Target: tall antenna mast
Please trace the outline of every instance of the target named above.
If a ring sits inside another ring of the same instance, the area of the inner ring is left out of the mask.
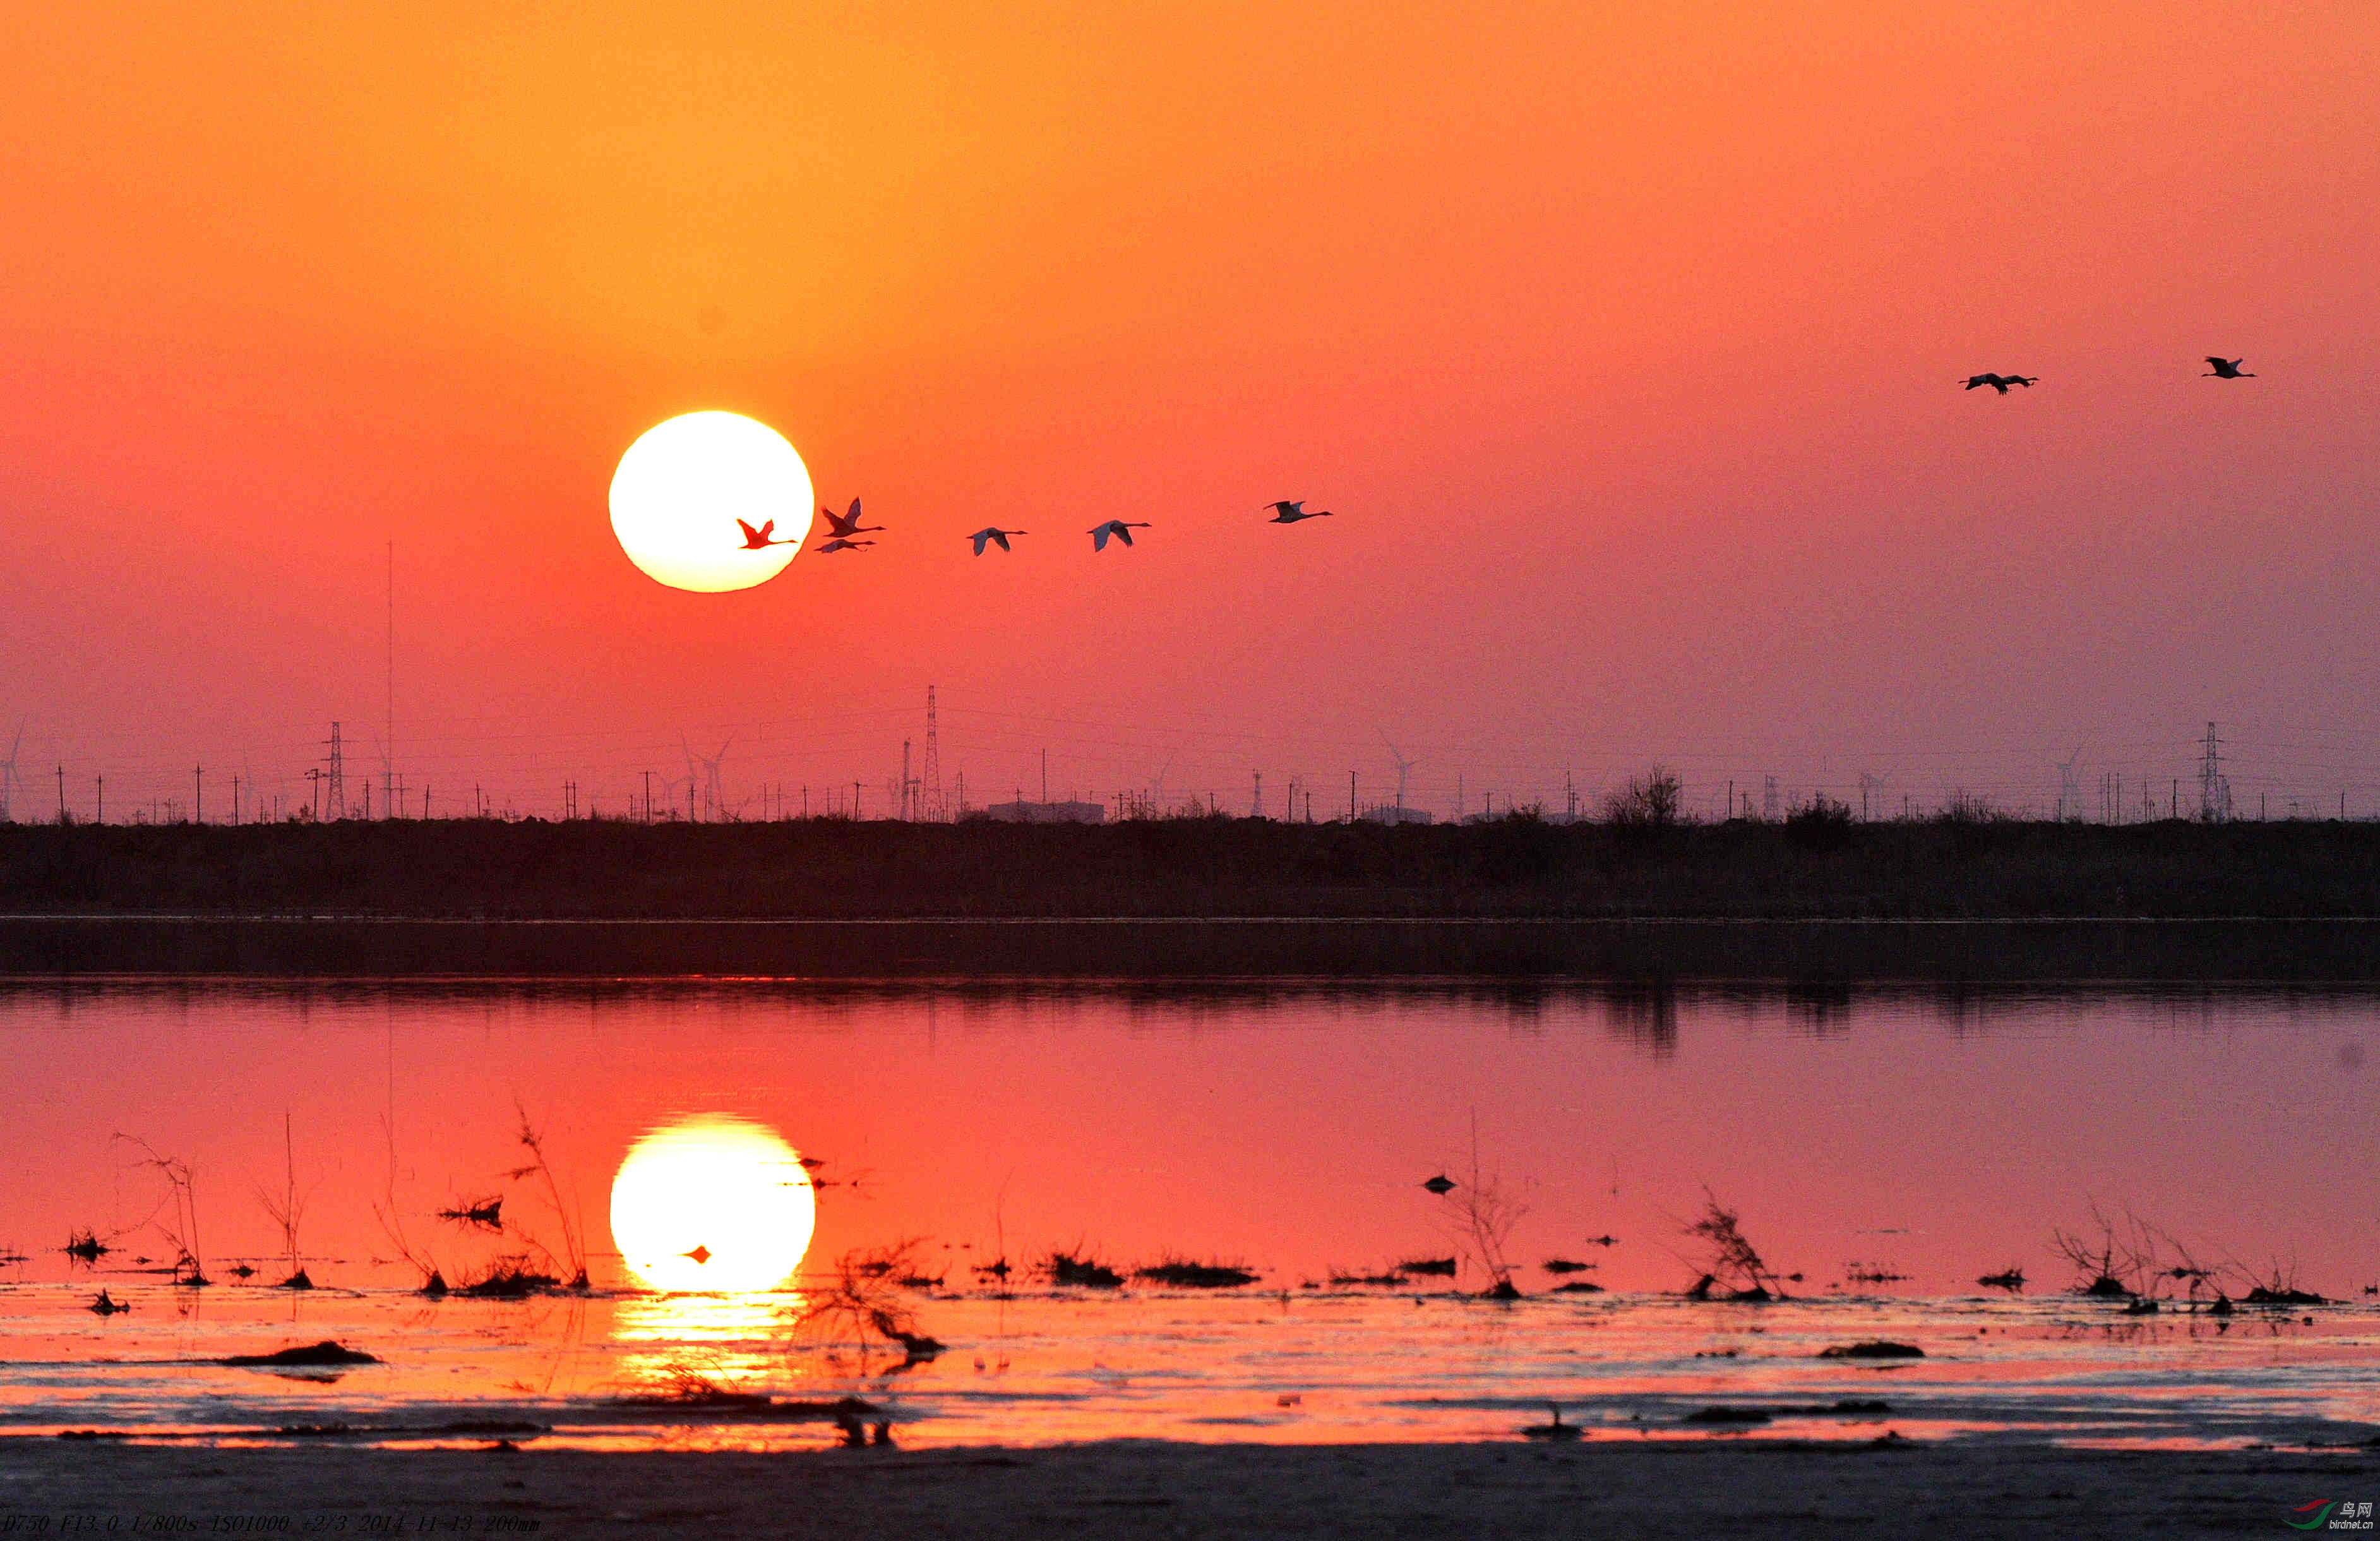
[[[944,820],[948,815],[939,768],[938,730],[936,687],[929,684],[927,696],[926,728],[922,770],[923,789],[923,818],[937,821]]]
[[[393,816],[396,810],[394,769],[394,539],[387,542],[385,630],[386,676],[386,732],[383,747],[384,816]]]

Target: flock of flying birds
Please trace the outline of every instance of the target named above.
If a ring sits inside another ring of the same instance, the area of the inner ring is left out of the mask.
[[[816,549],[820,555],[870,547],[877,542],[857,537],[885,528],[862,525],[862,501],[855,497],[844,515],[822,507],[819,514],[829,525],[828,539]],[[1111,519],[1088,529],[1095,552],[1104,552],[1111,537],[1128,547],[1134,545],[1133,529],[1152,528],[1148,523]],[[1963,386],[1969,391],[1987,385],[2005,397],[2011,386],[2031,387],[2040,377],[1988,372],[1967,377]],[[965,537],[979,558],[991,544],[1012,552],[1011,540],[1028,531],[989,526]],[[799,544],[798,540],[772,539],[776,521],[767,521],[757,528],[740,518],[736,521],[744,536],[743,550],[760,550],[776,545]],[[1305,512],[1302,501],[1282,500],[1265,505],[1275,516],[1268,522],[1287,525],[1309,518],[1331,516],[1331,510]],[[2232,380],[2256,377],[2240,368],[2244,359],[2209,355],[2204,359],[2212,368],[2202,377]]]
[[[2013,374],[1984,373],[1970,377],[1963,382],[1967,391],[1987,385],[2005,396],[2010,385],[2031,387],[2039,378]],[[2240,368],[2244,358],[2227,359],[2217,356],[2205,356],[2204,361],[2213,367],[2201,377],[2231,380],[2256,377],[2252,372],[2242,371]]]
[[[862,526],[862,501],[855,497],[846,514],[839,515],[822,506],[819,515],[829,524],[828,540],[815,549],[820,555],[873,546],[873,540],[857,539],[862,534],[883,530],[884,527]],[[1088,530],[1095,552],[1104,551],[1112,537],[1127,547],[1134,545],[1133,529],[1152,528],[1149,523],[1111,519]],[[988,527],[964,538],[972,542],[975,555],[981,557],[989,545],[996,544],[1003,552],[1012,552],[1011,538],[1029,533],[1022,529]],[[758,528],[740,518],[736,522],[744,536],[742,550],[755,551],[776,545],[798,544],[798,540],[772,539],[775,520],[767,521]],[[1306,512],[1301,501],[1281,501],[1266,505],[1275,516],[1268,522],[1286,525],[1315,517],[1333,516],[1331,510]]]

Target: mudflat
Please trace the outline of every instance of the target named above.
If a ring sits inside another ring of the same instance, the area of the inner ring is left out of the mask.
[[[172,1447],[21,1437],[0,1442],[0,1521],[19,1535],[117,1534],[589,1535],[1025,1537],[1265,1536],[1571,1537],[1673,1535],[1809,1537],[1861,1534],[1996,1537],[2278,1535],[2323,1503],[2380,1500],[2380,1450],[2082,1450],[2006,1442],[1804,1444],[1725,1440],[1282,1447],[1119,1442],[1029,1449],[837,1450],[795,1453]]]

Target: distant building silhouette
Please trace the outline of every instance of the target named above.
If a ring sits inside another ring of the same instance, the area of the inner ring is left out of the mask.
[[[1094,802],[1071,801],[1034,802],[1019,800],[988,806],[980,810],[981,816],[998,821],[1026,823],[1050,823],[1068,822],[1097,825],[1106,822],[1108,811],[1104,805]]]

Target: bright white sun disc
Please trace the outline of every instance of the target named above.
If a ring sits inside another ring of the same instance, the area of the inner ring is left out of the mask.
[[[815,1224],[815,1191],[795,1150],[766,1126],[730,1115],[695,1115],[649,1132],[628,1151],[613,1182],[610,1209],[613,1240],[629,1272],[650,1289],[674,1292],[743,1292],[773,1289],[795,1272],[807,1251]]]
[[[646,431],[624,453],[610,487],[612,527],[625,552],[638,568],[665,586],[713,593],[753,587],[779,574],[796,552],[810,528],[813,496],[811,479],[796,450],[773,429],[735,412],[701,411],[673,418]],[[739,520],[759,531],[773,522],[770,546],[749,550]]]

